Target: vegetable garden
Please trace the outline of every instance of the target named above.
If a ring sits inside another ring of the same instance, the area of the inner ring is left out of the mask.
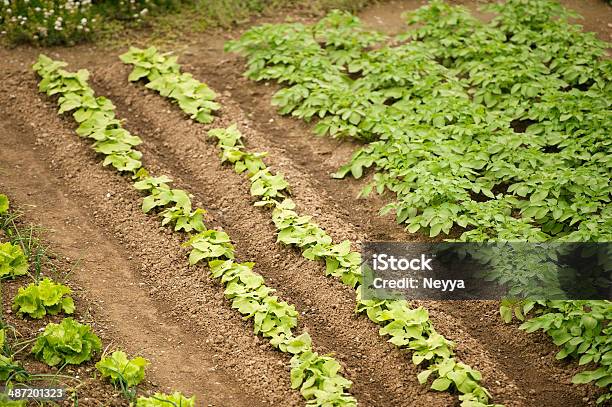
[[[607,53],[609,44],[575,23],[576,13],[553,0],[508,0],[483,6],[488,18],[464,6],[433,0],[407,13],[401,33],[384,34],[347,12],[335,10],[318,19],[299,17],[297,22],[257,21],[231,34],[183,54],[147,44],[86,59],[87,49],[0,51],[6,57],[2,127],[7,136],[0,146],[0,273],[3,307],[0,316],[0,379],[8,386],[60,385],[69,391],[61,405],[133,405],[137,406],[262,405],[367,406],[460,405],[464,407],[602,405],[612,402],[612,304],[605,300],[406,301],[362,298],[361,243],[371,240],[486,242],[609,242],[612,236],[611,173],[612,65]],[[511,272],[501,277],[506,285],[534,277]],[[27,405],[3,398],[0,405]]]

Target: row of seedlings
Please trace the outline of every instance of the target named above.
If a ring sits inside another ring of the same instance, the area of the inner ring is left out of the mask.
[[[327,406],[356,406],[356,401],[347,391],[353,383],[341,375],[341,366],[333,357],[319,354],[313,350],[310,335],[306,332],[296,336],[294,332],[298,325],[298,313],[294,307],[273,295],[274,290],[266,285],[262,276],[253,271],[254,262],[236,262],[231,238],[221,229],[207,229],[203,222],[204,209],[198,208],[193,210],[190,197],[185,190],[170,188],[171,179],[165,176],[152,177],[140,161],[142,154],[133,148],[142,141],[121,127],[120,121],[115,118],[114,107],[110,101],[103,97],[96,97],[87,83],[87,71],[82,70],[76,73],[69,73],[61,68],[66,64],[41,56],[34,67],[42,78],[40,89],[50,95],[59,94],[60,113],[74,110],[73,118],[80,123],[77,134],[94,139],[93,147],[96,152],[106,155],[104,164],[111,164],[120,172],[131,174],[135,181],[134,187],[145,194],[142,204],[142,211],[147,213],[155,209],[161,218],[161,223],[190,236],[184,245],[191,248],[189,263],[193,265],[206,261],[212,277],[225,287],[224,294],[235,309],[247,319],[252,319],[255,333],[269,339],[271,345],[281,351],[291,354],[291,384],[294,389],[299,389],[308,405]],[[182,87],[184,80],[176,80],[176,87]],[[195,120],[203,115],[195,114]]]

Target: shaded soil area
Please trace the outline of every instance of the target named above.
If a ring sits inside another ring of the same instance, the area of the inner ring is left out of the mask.
[[[0,190],[24,211],[23,220],[45,226],[44,239],[72,271],[66,278],[75,291],[82,318],[92,323],[104,342],[150,359],[146,389],[165,391],[178,390],[198,396],[198,405],[229,406],[303,406],[303,400],[290,386],[289,359],[252,334],[252,325],[242,320],[223,297],[223,290],[208,277],[206,268],[188,266],[182,236],[159,226],[159,220],[140,211],[140,195],[131,186],[131,180],[101,166],[100,158],[75,133],[72,118],[57,116],[55,102],[38,93],[31,65],[40,50],[23,48],[0,51],[0,127]],[[242,75],[244,59],[222,51],[225,40],[238,36],[246,27],[230,32],[213,32],[186,40],[175,47],[184,70],[217,90],[222,108],[213,126],[196,125],[172,105],[140,84],[127,84],[129,69],[116,58],[123,51],[87,46],[46,50],[47,55],[69,61],[69,69],[88,68],[97,94],[109,97],[117,107],[117,116],[125,120],[124,127],[145,141],[140,148],[145,166],[157,175],[166,174],[175,180],[174,185],[194,194],[193,202],[207,209],[207,226],[224,228],[236,244],[238,259],[257,262],[256,269],[283,300],[296,305],[300,315],[300,328],[311,333],[316,351],[334,354],[354,384],[351,390],[362,406],[453,406],[457,397],[432,391],[418,384],[410,356],[378,336],[378,328],[363,316],[354,316],[355,292],[323,275],[324,265],[303,259],[298,251],[277,244],[269,210],[252,207],[248,181],[220,162],[215,144],[205,136],[208,129],[238,123],[250,149],[269,152],[267,162],[272,170],[284,173],[292,188],[292,196],[301,212],[310,215],[336,239],[351,239],[357,249],[364,240],[427,240],[423,236],[407,234],[392,217],[377,214],[389,197],[356,198],[366,180],[334,180],[328,175],[349,159],[358,142],[315,137],[309,124],[278,115],[269,101],[277,85],[247,81]],[[571,386],[571,378],[578,370],[576,364],[555,360],[556,348],[545,335],[527,334],[500,321],[497,302],[424,302],[438,331],[457,343],[458,357],[483,373],[485,386],[491,390],[494,401],[509,406],[592,406],[599,392],[591,386]],[[366,23],[394,34],[403,29],[399,13],[419,6],[419,0],[376,4],[361,13]],[[610,7],[597,0],[566,2],[587,16],[583,24],[604,39],[610,36]],[[110,406],[116,392],[109,386],[94,382],[81,392],[80,406]],[[6,284],[4,309],[11,308],[7,302],[16,289],[16,283]],[[13,320],[26,332],[34,332],[41,326]],[[87,364],[81,374],[90,377],[94,368]],[[269,16],[248,24],[274,20]]]

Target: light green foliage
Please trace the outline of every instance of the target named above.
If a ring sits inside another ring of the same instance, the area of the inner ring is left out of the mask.
[[[221,156],[222,162],[228,162],[234,164],[235,171],[238,173],[246,172],[251,182],[251,195],[260,199],[254,204],[256,206],[275,205],[287,195],[289,185],[281,173],[274,175],[267,169],[263,159],[267,153],[253,153],[245,151],[245,147],[241,140],[242,135],[235,124],[225,129],[221,128],[214,129],[209,131],[208,135],[218,139],[218,146],[222,151]]]
[[[237,263],[232,260],[217,260],[209,261],[211,275],[225,285],[225,295],[232,303],[232,307],[238,310],[247,319],[253,318],[255,333],[271,339],[270,343],[282,351],[294,354],[291,363],[291,380],[293,389],[299,388],[308,405],[319,406],[356,406],[355,399],[345,392],[353,384],[340,375],[340,363],[328,356],[320,356],[311,350],[311,338],[306,332],[294,338],[292,331],[297,325],[298,313],[292,305],[279,301],[277,297],[270,295],[274,290],[265,286],[263,277],[251,271],[255,263]]]
[[[71,318],[64,318],[60,324],[50,323],[46,326],[44,332],[38,336],[31,352],[40,360],[51,366],[55,366],[65,364],[71,364],[78,365],[86,361],[90,360],[95,352],[99,352],[101,348],[101,340],[92,332],[90,327],[75,321]]]
[[[113,384],[117,384],[121,383],[128,388],[134,387],[143,381],[145,376],[145,369],[149,363],[144,357],[136,357],[132,359],[128,359],[126,353],[122,351],[115,351],[109,356],[103,356],[100,361],[96,363],[96,367],[103,377],[109,377]]]
[[[8,197],[4,194],[0,194],[0,215],[4,214],[8,211],[9,207],[9,201]]]
[[[119,171],[135,173],[141,166],[141,153],[133,148],[141,143],[140,138],[132,135],[121,127],[121,123],[115,118],[115,108],[111,101],[103,97],[97,97],[87,83],[89,75],[88,70],[83,70],[73,73],[63,70],[67,63],[60,61],[55,61],[41,54],[33,68],[42,79],[39,83],[39,91],[45,93],[49,96],[58,95],[59,113],[72,112],[73,117],[79,124],[77,134],[82,137],[91,138],[94,142],[92,148],[97,152],[105,156],[103,165],[110,165]]]
[[[142,79],[147,81],[146,87],[155,90],[163,96],[173,99],[185,113],[189,114],[191,118],[201,123],[211,123],[214,119],[212,113],[220,108],[219,104],[214,101],[216,94],[205,84],[194,79],[191,74],[180,72],[180,67],[176,57],[159,53],[155,47],[142,50],[131,46],[129,51],[120,56],[121,60],[125,63],[134,65],[134,69],[129,76],[129,81],[136,81]]]
[[[276,346],[292,336],[292,329],[296,327],[298,313],[292,305],[279,301],[277,297],[269,295],[274,291],[265,285],[263,277],[251,271],[254,263],[236,263],[232,260],[214,260],[208,263],[212,276],[219,279],[225,285],[225,296],[232,301],[232,307],[238,310],[247,319],[253,318],[254,328],[255,333],[271,339],[271,343]]]
[[[317,353],[309,350],[295,355],[291,360],[291,380],[292,388],[296,389],[299,388],[303,396],[308,400],[313,399],[313,402],[308,402],[308,405],[317,406],[357,406],[355,399],[343,390],[351,386],[351,381],[339,375],[341,367],[337,361],[327,356],[321,356]]]
[[[228,235],[224,232],[210,229],[193,236],[183,245],[192,248],[189,258],[190,265],[194,265],[202,260],[208,260],[220,258],[234,259],[234,248]]]
[[[10,400],[4,393],[0,393],[0,402],[3,407],[26,407],[26,400]]]
[[[251,195],[259,198],[260,200],[256,202],[255,206],[261,206],[271,204],[284,197],[284,193],[280,191],[285,191],[289,185],[284,179],[283,175],[281,174],[272,175],[266,168],[257,172],[251,176],[251,187],[250,191]]]
[[[202,209],[198,208],[194,211],[190,213],[184,211],[184,209],[180,207],[173,207],[164,210],[161,214],[163,218],[161,225],[174,224],[174,231],[184,230],[186,232],[194,231],[199,232],[205,231],[205,227],[203,221],[203,216],[206,212]]]
[[[8,243],[0,243],[0,278],[14,278],[18,276],[27,274],[28,268],[29,266],[28,261],[20,246]]]
[[[142,172],[136,176],[139,180],[133,185],[137,190],[148,192],[148,195],[143,199],[142,208],[143,212],[147,213],[156,208],[165,208],[160,213],[162,220],[162,225],[174,225],[174,231],[182,230],[186,232],[202,232],[206,230],[203,221],[203,216],[206,212],[202,209],[198,208],[193,211],[190,197],[188,193],[179,189],[170,189],[169,184],[173,181],[166,176],[156,177],[152,177]]]
[[[23,367],[14,361],[12,357],[8,357],[0,354],[0,380],[5,381],[11,378],[18,381],[25,378],[25,377],[18,373],[23,371]],[[2,400],[0,397],[0,401]]]
[[[240,174],[246,171],[250,178],[260,171],[266,168],[263,159],[268,153],[252,153],[244,150],[244,146],[241,140],[242,135],[237,128],[237,124],[233,124],[227,128],[221,128],[213,129],[208,132],[209,136],[214,137],[218,139],[218,147],[222,150],[221,157],[222,162],[228,162],[234,164],[235,171]]]
[[[137,399],[136,403],[136,407],[170,407],[168,406],[177,407],[195,407],[195,397],[188,398],[177,392],[172,393],[174,394],[168,395],[160,393],[155,393],[153,396],[147,397],[142,396]]]
[[[45,278],[37,284],[32,283],[25,287],[20,287],[13,301],[13,308],[19,315],[27,315],[33,318],[43,318],[46,314],[55,315],[61,312],[68,314],[72,314],[75,309],[73,299],[68,295],[72,292],[70,288],[62,284],[56,283],[48,278]]]

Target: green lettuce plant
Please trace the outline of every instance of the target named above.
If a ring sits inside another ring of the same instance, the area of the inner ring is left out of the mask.
[[[56,283],[48,278],[45,278],[37,284],[32,283],[25,287],[20,287],[13,301],[13,308],[20,315],[27,315],[33,318],[39,319],[47,315],[56,315],[61,312],[68,314],[72,314],[75,308],[73,299],[69,295],[72,291],[70,288],[62,284]]]
[[[150,362],[142,357],[136,357],[132,359],[128,359],[126,353],[122,351],[115,351],[109,356],[103,356],[100,361],[96,363],[96,367],[100,373],[102,377],[108,377],[112,383],[116,385],[120,384],[126,388],[131,388],[139,384],[144,380],[145,374],[145,369]]]
[[[58,324],[50,323],[45,327],[44,332],[39,335],[31,351],[37,358],[50,366],[54,366],[68,364],[78,365],[91,359],[94,353],[101,351],[101,342],[98,336],[91,332],[91,327],[80,323],[70,318],[66,318]]]
[[[15,277],[27,274],[28,268],[29,266],[28,261],[20,246],[8,242],[0,244],[0,278],[15,278]]]

